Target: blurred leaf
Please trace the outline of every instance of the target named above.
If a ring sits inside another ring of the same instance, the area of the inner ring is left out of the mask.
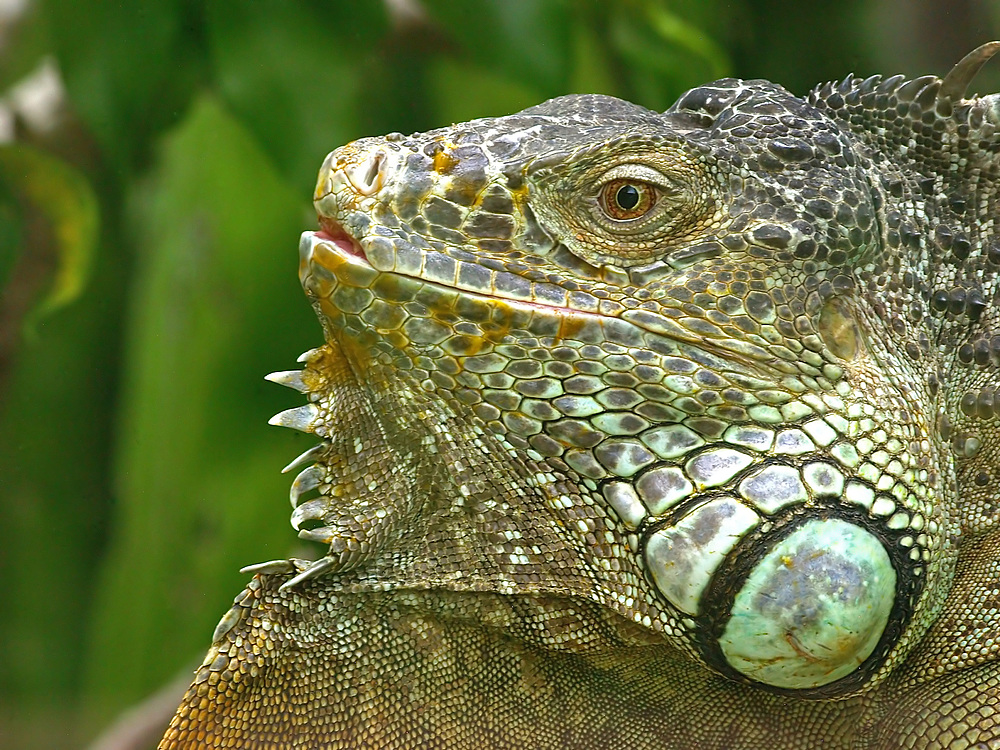
[[[709,79],[717,79],[726,75],[729,68],[727,57],[721,48],[708,36],[692,24],[688,23],[676,14],[671,12],[654,0],[648,0],[642,6],[651,29],[657,33],[662,40],[679,48],[686,53],[687,58],[693,57],[705,61],[710,68]]]
[[[0,92],[4,92],[32,71],[49,50],[50,46],[47,29],[43,16],[36,3],[26,3],[26,7],[12,22],[8,21],[4,24],[0,41]]]
[[[481,0],[475,3],[464,0],[424,0],[422,4],[429,10],[433,22],[439,24],[461,45],[463,54],[483,70],[494,71],[514,83],[540,92],[540,98],[546,99],[566,93],[570,71],[569,62],[572,45],[571,3],[566,0]],[[451,94],[461,98],[473,92],[465,89],[457,89]]]
[[[140,251],[128,321],[122,420],[116,454],[115,481],[118,508],[115,539],[105,560],[93,624],[86,695],[103,711],[138,698],[173,676],[179,660],[195,659],[207,646],[206,635],[246,580],[237,570],[243,564],[286,555],[295,538],[287,526],[287,478],[278,474],[282,464],[306,447],[307,438],[266,426],[270,414],[295,404],[295,394],[262,381],[263,373],[288,366],[299,352],[321,342],[321,333],[297,282],[296,239],[306,220],[309,191],[291,191],[244,128],[210,96],[202,96],[163,145],[154,179],[130,202],[133,232]]]
[[[114,405],[118,347],[119,303],[124,282],[121,263],[114,263],[113,248],[103,247],[95,255],[94,277],[74,304],[39,320],[34,338],[20,347],[0,397],[0,578],[5,581],[5,605],[0,612],[0,642],[9,646],[0,660],[0,713],[26,722],[39,711],[45,712],[45,723],[37,725],[51,740],[32,746],[7,735],[9,728],[0,714],[0,746],[24,748],[73,747],[72,707],[77,703],[85,627],[95,582],[94,562],[101,557],[109,532],[105,516],[108,500],[105,469],[110,438],[108,414]]]
[[[766,78],[802,95],[820,82],[841,80],[850,70],[865,75],[876,72],[887,75],[903,72],[896,65],[914,50],[911,45],[924,48],[923,60],[947,44],[922,45],[917,29],[925,15],[919,9],[929,6],[902,2],[873,3],[869,0],[817,0],[813,2],[798,2],[794,0],[743,0],[748,6],[741,23],[734,27],[730,47],[739,75],[745,78]],[[897,63],[876,65],[872,57],[878,57],[878,50],[890,51]],[[887,14],[886,22],[878,23],[863,14],[877,9]],[[913,76],[933,70],[917,65],[910,71]],[[871,46],[864,45],[866,38],[873,40]]]
[[[642,0],[636,3],[624,3],[615,7],[610,22],[610,36],[615,50],[624,61],[631,85],[638,103],[656,110],[664,110],[686,89],[726,75],[729,67],[724,54],[703,32],[671,13],[655,0]]]
[[[9,281],[11,271],[18,256],[17,248],[21,246],[22,236],[22,220],[20,207],[15,197],[11,193],[4,180],[0,179],[0,290],[4,289]]]
[[[439,58],[431,65],[428,78],[428,88],[438,126],[484,117],[505,115],[539,103],[544,97],[541,91],[498,75],[486,69],[449,58]]]
[[[130,169],[148,146],[151,136],[171,124],[186,108],[186,103],[203,75],[199,7],[197,0],[123,0],[119,2],[79,2],[75,0],[48,0],[45,4],[49,28],[69,96],[76,110],[96,137],[106,155],[120,169]]]
[[[320,161],[329,151],[347,141],[364,135],[358,123],[358,111],[363,109],[367,83],[360,73],[359,58],[373,55],[375,37],[387,30],[382,3],[339,3],[313,6],[276,0],[265,0],[253,4],[246,12],[232,13],[232,2],[211,2],[208,7],[208,36],[220,91],[235,113],[239,114],[284,174],[304,190],[311,189]]]
[[[603,41],[603,17],[598,21],[592,17],[582,17],[578,16],[574,19],[573,50],[572,58],[574,63],[568,88],[568,92],[584,94],[593,93],[617,96],[623,96],[623,92],[621,82],[616,75],[614,64]]]
[[[69,260],[61,298],[74,294],[73,304],[36,317],[30,339],[17,335],[33,304],[50,283],[58,261],[56,234],[41,209],[52,211],[52,203],[66,203],[79,209],[74,191],[90,194],[80,175],[52,157],[22,148],[6,147],[3,172],[42,190],[41,208],[22,196],[15,202],[5,181],[0,179],[0,225],[11,212],[17,232],[0,226],[0,266],[10,263],[0,310],[0,579],[4,580],[7,606],[0,609],[0,643],[16,645],[0,661],[0,732],[12,747],[64,748],[76,745],[70,720],[79,685],[84,629],[95,579],[94,570],[108,536],[106,517],[109,496],[106,471],[120,342],[120,305],[127,279],[120,246],[108,240],[84,259]],[[9,719],[40,736],[36,744],[10,727]],[[74,210],[66,211],[72,225]]]
[[[98,204],[89,183],[83,175],[64,161],[29,146],[15,144],[0,146],[0,179],[9,191],[18,195],[42,215],[50,226],[57,255],[53,281],[47,294],[35,307],[28,321],[29,325],[76,299],[87,280],[92,262],[98,227]]]

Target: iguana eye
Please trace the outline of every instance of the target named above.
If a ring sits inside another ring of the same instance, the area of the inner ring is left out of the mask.
[[[605,184],[602,188],[600,194],[600,203],[603,210],[610,218],[621,221],[633,220],[641,217],[649,212],[656,203],[658,196],[656,188],[652,185],[646,182],[628,179],[614,179]]]

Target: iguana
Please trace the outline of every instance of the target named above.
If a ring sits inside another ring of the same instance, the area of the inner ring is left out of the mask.
[[[798,98],[769,81],[724,79],[688,91],[663,114],[606,95],[565,95],[509,116],[477,120],[424,133],[357,140],[327,156],[314,195],[320,229],[302,235],[298,272],[327,340],[300,358],[305,368],[268,376],[307,395],[307,404],[278,414],[271,422],[315,434],[322,442],[293,461],[292,524],[303,538],[329,546],[319,561],[281,560],[248,567],[253,579],[218,625],[211,648],[159,747],[320,748],[1000,748],[1000,309],[998,209],[1000,95],[965,98],[972,76],[1000,47],[995,41],[971,53],[946,76],[845,78]]]

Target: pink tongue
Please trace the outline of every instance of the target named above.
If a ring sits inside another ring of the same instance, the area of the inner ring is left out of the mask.
[[[317,237],[332,244],[341,252],[363,258],[365,258],[357,241],[337,224],[321,220],[321,229],[314,233]]]

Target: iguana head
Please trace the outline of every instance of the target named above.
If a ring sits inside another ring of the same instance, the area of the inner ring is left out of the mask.
[[[959,409],[974,376],[943,392],[940,374],[965,356],[978,363],[974,325],[987,289],[976,286],[975,263],[995,262],[974,228],[994,207],[992,180],[975,156],[1000,121],[992,99],[962,100],[971,62],[947,79],[852,79],[818,89],[806,102],[769,83],[728,79],[691,90],[663,114],[606,96],[568,96],[504,117],[479,120],[421,134],[362,139],[332,152],[321,170],[315,196],[321,229],[302,236],[299,274],[325,329],[328,345],[307,354],[304,373],[277,377],[310,394],[310,405],[275,418],[325,438],[293,487],[294,523],[304,537],[330,543],[330,555],[295,579],[335,570],[345,581],[586,598],[680,648],[725,675],[777,692],[808,696],[845,694],[879,681],[923,633],[947,594],[966,521],[956,485],[986,459],[973,428],[983,397]],[[938,240],[962,261],[941,260]]]

